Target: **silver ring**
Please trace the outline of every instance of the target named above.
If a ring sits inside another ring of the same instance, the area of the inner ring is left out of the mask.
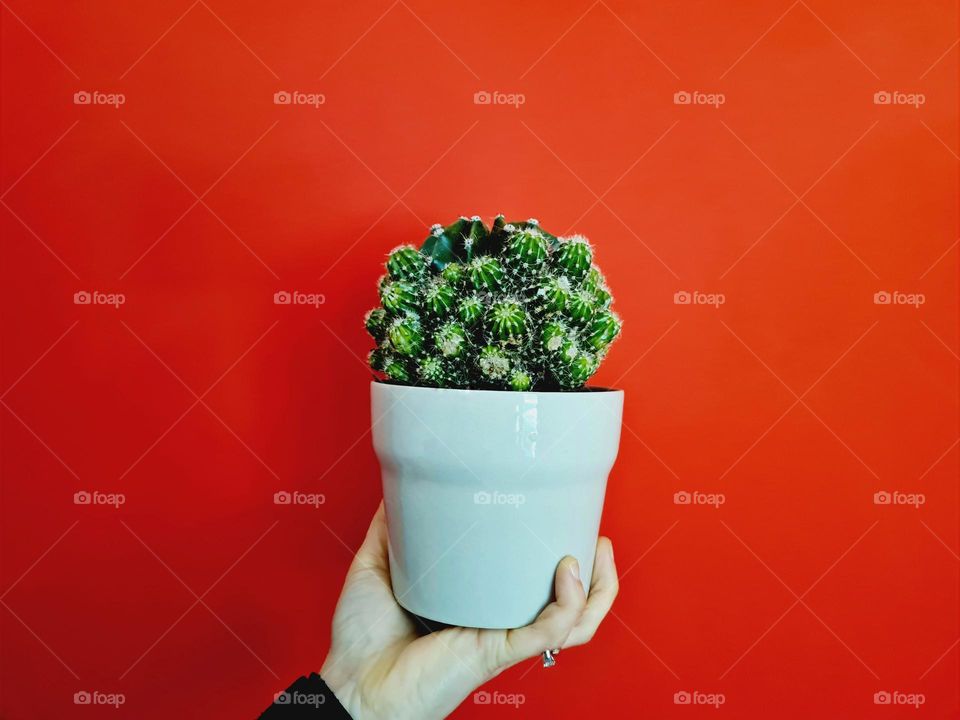
[[[559,649],[549,650],[549,649],[542,652],[542,666],[547,669],[556,665],[556,661],[555,654],[559,653]]]

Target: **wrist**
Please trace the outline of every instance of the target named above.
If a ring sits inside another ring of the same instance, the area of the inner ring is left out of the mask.
[[[331,651],[321,667],[320,674],[329,689],[340,703],[348,712],[353,720],[362,720],[359,710],[354,701],[356,684],[353,679],[343,668],[341,663],[337,663]]]

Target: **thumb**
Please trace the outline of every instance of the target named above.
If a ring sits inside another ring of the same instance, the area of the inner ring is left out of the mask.
[[[571,556],[565,556],[558,565],[555,577],[555,588],[556,600],[547,606],[531,625],[507,631],[500,656],[496,659],[499,670],[539,654],[546,650],[561,648],[576,625],[585,607],[586,597],[580,577],[579,563]]]

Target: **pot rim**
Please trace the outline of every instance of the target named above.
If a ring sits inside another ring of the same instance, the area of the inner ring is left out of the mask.
[[[495,395],[517,397],[536,395],[583,397],[593,395],[624,394],[623,389],[586,386],[576,390],[515,391],[511,390],[448,388],[408,385],[372,379],[371,386],[381,386],[385,388],[403,388],[412,391],[422,392]]]

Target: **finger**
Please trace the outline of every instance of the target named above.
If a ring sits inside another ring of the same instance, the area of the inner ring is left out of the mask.
[[[619,583],[613,552],[612,544],[609,538],[601,537],[598,541],[590,590],[586,605],[580,619],[568,638],[564,647],[573,647],[587,643],[592,639],[602,621],[608,613],[618,593]]]
[[[364,540],[354,559],[351,569],[374,569],[382,571],[388,570],[388,538],[384,505],[382,501],[372,519]]]
[[[544,650],[562,647],[579,619],[586,605],[586,596],[580,579],[579,566],[575,558],[566,555],[559,563],[555,577],[556,600],[545,608],[531,625],[506,632],[503,650],[500,659],[500,666],[511,665],[524,659],[541,654]]]

